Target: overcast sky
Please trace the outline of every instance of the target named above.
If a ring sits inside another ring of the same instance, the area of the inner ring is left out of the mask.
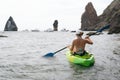
[[[27,30],[35,29],[44,30],[49,28],[53,28],[53,25],[52,25],[54,21],[55,20],[57,19],[59,23],[58,26],[59,30],[64,28],[72,30],[76,30],[80,28],[81,24],[81,16],[83,13],[88,2],[92,2],[94,7],[96,10],[98,15],[102,14],[104,9],[114,0],[0,0],[0,31],[4,30],[5,25],[10,15],[11,16],[12,16],[19,30],[29,29]]]

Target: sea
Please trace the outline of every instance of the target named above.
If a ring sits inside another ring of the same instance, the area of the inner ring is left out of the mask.
[[[94,35],[90,37],[93,41],[93,45],[89,45],[89,44],[86,45],[86,49],[89,53],[93,54],[95,59],[95,63],[93,66],[87,67],[82,66],[71,63],[68,61],[65,54],[70,49],[65,49],[57,53],[52,57],[48,58],[42,57],[46,54],[50,53],[50,52],[54,53],[54,52],[63,48],[66,46],[71,45],[73,39],[77,38],[76,37],[74,32],[60,32],[62,31],[54,32],[42,32],[44,31],[36,32],[25,32],[21,31],[15,32],[9,31],[7,32],[0,32],[0,35],[4,35],[9,37],[0,37],[0,80],[120,80],[120,34],[107,34],[107,32],[103,32],[103,34],[98,35]],[[84,31],[83,39],[86,35],[87,31],[85,33]]]

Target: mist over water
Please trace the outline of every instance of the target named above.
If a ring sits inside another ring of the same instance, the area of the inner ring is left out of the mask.
[[[92,41],[93,39],[94,44],[92,45],[87,45],[86,50],[93,54],[95,58],[95,62],[94,66],[88,67],[84,67],[70,63],[68,61],[66,58],[65,54],[68,49],[66,49],[54,55],[54,57],[50,58],[43,58],[42,56],[50,52],[54,52],[66,46],[71,44],[72,40],[75,38],[75,34],[70,32],[3,32],[5,33],[0,33],[0,34],[9,36],[5,38],[0,37],[0,80],[119,80],[120,78],[120,34],[116,34],[108,35],[105,31],[104,34],[91,36]],[[85,34],[87,33],[86,31]]]

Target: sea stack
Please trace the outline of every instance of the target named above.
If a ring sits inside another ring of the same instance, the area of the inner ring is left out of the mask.
[[[93,6],[94,5],[90,2],[86,5],[85,10],[86,11],[82,14],[81,21],[81,30],[86,30],[87,31],[91,30],[95,30],[94,26],[97,22],[98,19],[96,11]]]
[[[103,12],[101,15],[97,16],[95,9],[93,7],[91,2],[87,4],[86,8],[85,6],[85,11],[82,16],[81,19],[81,30],[88,30],[86,31],[91,30],[97,30],[105,26],[106,25],[110,25],[110,28],[108,30],[108,34],[116,33],[120,33],[120,0],[113,0],[109,6],[108,4],[108,6]]]
[[[53,24],[53,27],[54,31],[58,31],[58,20],[55,20]]]
[[[4,30],[5,31],[18,31],[18,29],[16,25],[16,24],[11,16],[10,16],[7,22],[6,23]]]

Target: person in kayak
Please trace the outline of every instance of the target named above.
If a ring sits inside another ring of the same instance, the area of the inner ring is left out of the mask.
[[[72,45],[68,46],[68,47],[73,54],[74,55],[78,55],[82,56],[86,53],[85,48],[86,44],[93,44],[92,40],[88,37],[90,36],[86,36],[84,40],[82,37],[82,36],[84,33],[79,31],[77,33],[76,31],[76,36],[77,38],[73,40]]]

